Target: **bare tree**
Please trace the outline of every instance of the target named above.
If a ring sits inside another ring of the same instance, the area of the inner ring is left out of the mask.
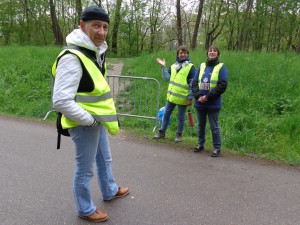
[[[198,12],[195,24],[193,35],[191,47],[191,49],[195,49],[197,45],[197,40],[199,28],[202,15],[203,6],[205,1],[206,0],[199,0]]]
[[[208,48],[213,42],[221,33],[223,29],[225,22],[221,23],[220,19],[221,17],[222,7],[224,2],[225,1],[221,0],[221,3],[219,3],[217,9],[214,8],[216,7],[212,4],[211,3],[210,9],[209,16],[207,20],[207,24],[205,42],[205,48],[208,49]],[[214,14],[216,14],[216,20],[212,20],[211,17]],[[224,21],[226,20],[226,16],[225,15]],[[216,12],[212,12],[216,10]]]
[[[249,36],[249,28],[248,28],[251,23],[251,19],[253,4],[253,0],[247,0],[247,5],[246,9],[244,13],[243,22],[243,24],[240,31],[239,35],[238,46],[238,50],[242,50],[246,48],[246,46]]]
[[[149,45],[150,52],[153,52],[154,50],[155,39],[157,38],[157,32],[159,24],[159,15],[161,14],[162,10],[162,0],[153,0],[152,2],[152,6],[151,6],[149,11],[150,19],[150,47]]]
[[[114,25],[112,31],[112,52],[116,54],[117,54],[118,49],[118,33],[120,22],[121,17],[120,16],[120,12],[121,8],[122,0],[117,0],[117,2],[115,10]]]
[[[27,32],[26,31],[27,40],[25,41],[24,39],[23,42],[26,41],[24,42],[30,42],[31,37],[30,34],[31,36],[30,21],[29,16],[30,14],[28,2],[29,1],[25,0],[21,2],[23,6],[24,16],[26,23],[23,25],[26,26]],[[21,21],[24,22],[24,21],[25,20]]]
[[[63,38],[60,26],[59,25],[57,20],[55,6],[53,2],[53,0],[49,0],[50,10],[52,25],[52,29],[55,39],[55,44],[58,45],[63,45]]]
[[[179,46],[183,44],[182,31],[182,24],[181,15],[181,11],[180,6],[181,8],[180,0],[177,0],[176,8],[177,16],[177,30],[178,46]]]
[[[93,3],[94,4],[102,8],[103,8],[102,4],[102,0],[94,0],[92,1]],[[107,3],[108,3],[108,2],[107,1]]]

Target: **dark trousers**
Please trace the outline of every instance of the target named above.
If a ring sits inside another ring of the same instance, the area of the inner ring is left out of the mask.
[[[213,148],[217,150],[221,150],[221,140],[220,127],[218,123],[218,118],[220,110],[216,109],[211,109],[201,108],[195,107],[197,113],[198,123],[198,143],[200,146],[204,146],[206,141],[205,135],[206,133],[206,125],[207,117],[208,117],[210,125],[212,136]]]

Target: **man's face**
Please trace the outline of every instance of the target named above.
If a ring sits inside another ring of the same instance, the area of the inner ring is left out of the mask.
[[[80,22],[80,26],[83,31],[91,40],[97,47],[101,46],[106,39],[108,31],[109,25],[106,21],[98,20],[90,20],[85,22],[81,21]]]

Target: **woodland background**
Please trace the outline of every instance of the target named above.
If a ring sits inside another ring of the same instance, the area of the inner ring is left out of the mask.
[[[144,52],[152,53],[162,50],[172,50],[183,43],[192,49],[201,49],[206,48],[213,43],[224,49],[231,51],[253,51],[282,52],[289,51],[300,52],[300,1],[294,0],[195,0],[188,1],[184,0],[93,0],[1,0],[0,5],[1,20],[0,25],[0,45],[33,45],[37,46],[64,45],[65,38],[74,28],[78,27],[80,16],[85,7],[92,5],[102,6],[110,14],[110,30],[108,40],[111,56],[128,57],[137,56]]]

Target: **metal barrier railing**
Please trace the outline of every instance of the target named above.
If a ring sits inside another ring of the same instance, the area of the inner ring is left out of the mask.
[[[160,93],[161,89],[160,84],[156,79],[147,77],[122,76],[120,75],[107,75],[107,81],[110,87],[112,94],[116,107],[118,116],[122,116],[133,117],[145,119],[151,119],[156,121],[156,124],[153,130],[154,132],[159,124],[158,113],[159,109]],[[52,100],[51,103],[51,109],[48,111],[43,120],[46,120],[51,113],[55,111],[52,105]],[[52,76],[50,81],[51,87],[51,98],[53,91],[53,80]]]
[[[158,114],[159,109],[160,93],[161,89],[160,84],[155,78],[143,77],[128,76],[112,75],[107,75],[107,81],[110,86],[117,110],[118,115],[123,116],[140,118],[147,119],[151,119],[156,120],[156,124],[153,130],[154,131],[159,123]]]
[[[51,96],[50,94],[51,98],[51,107],[49,111],[48,111],[43,119],[44,121],[48,118],[51,113],[56,111],[53,106],[52,99],[53,93],[54,79],[52,75],[50,78],[50,86]]]

